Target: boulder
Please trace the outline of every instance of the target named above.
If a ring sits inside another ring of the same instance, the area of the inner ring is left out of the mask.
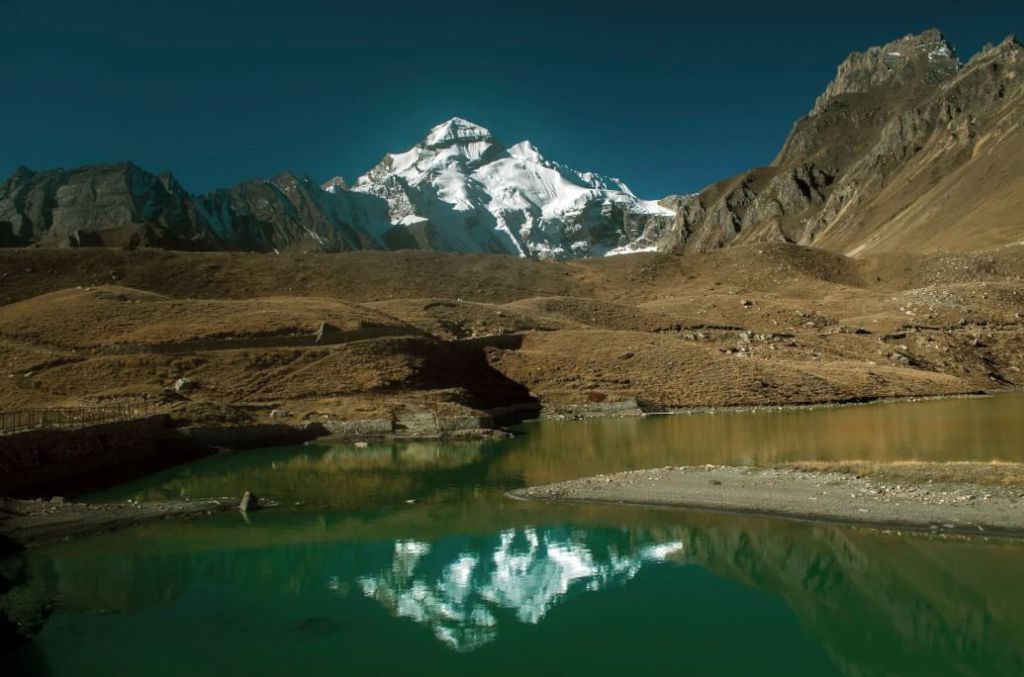
[[[260,506],[258,497],[253,494],[249,491],[245,491],[241,499],[239,506],[239,510],[244,513],[259,509]]]
[[[187,377],[183,377],[174,382],[173,388],[174,392],[180,395],[185,395],[198,389],[198,384],[193,380]]]

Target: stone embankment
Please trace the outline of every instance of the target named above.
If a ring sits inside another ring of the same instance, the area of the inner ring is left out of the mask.
[[[27,498],[77,495],[110,486],[223,450],[301,444],[318,438],[361,439],[387,438],[404,439],[483,437],[504,434],[498,426],[536,413],[536,408],[507,407],[476,416],[439,416],[429,411],[410,411],[391,418],[359,420],[324,419],[315,422],[283,420],[278,423],[252,423],[240,425],[201,425],[184,426],[167,415],[155,415],[88,426],[29,430],[0,436],[0,496]]]

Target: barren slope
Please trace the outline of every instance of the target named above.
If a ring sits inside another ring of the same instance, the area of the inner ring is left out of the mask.
[[[798,242],[852,255],[891,252],[977,251],[1024,241],[1024,176],[1019,169],[1024,140],[1021,113],[1024,108],[1024,47],[1012,37],[983,50],[962,67],[952,47],[938,31],[931,30],[850,55],[808,115],[797,121],[774,163],[719,182],[694,195],[669,197],[661,202],[678,213],[672,227],[645,232],[645,238],[668,250],[704,251],[723,246],[766,241]]]
[[[102,250],[7,250],[0,253],[10,303],[0,306],[0,409],[146,402],[193,420],[261,420],[278,408],[293,420],[350,419],[428,415],[458,416],[537,401],[551,413],[658,410],[680,407],[765,405],[844,401],[883,397],[951,394],[1018,385],[1024,380],[1024,263],[1018,247],[951,256],[889,255],[857,259],[793,245],[765,244],[683,256],[644,254],[572,263],[416,252],[289,256]],[[187,392],[173,393],[175,382],[189,378]]]

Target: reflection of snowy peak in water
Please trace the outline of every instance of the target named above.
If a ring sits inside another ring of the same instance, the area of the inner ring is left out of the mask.
[[[439,640],[457,651],[470,651],[496,639],[498,620],[495,611],[508,608],[521,623],[536,624],[559,602],[581,591],[596,591],[631,580],[645,563],[660,561],[683,548],[681,542],[654,544],[621,552],[619,542],[589,544],[583,534],[560,529],[508,530],[488,539],[487,548],[451,549],[446,542],[432,545],[414,541],[395,542],[392,567],[376,575],[359,578],[359,585],[365,595],[377,600],[396,615],[430,626]]]

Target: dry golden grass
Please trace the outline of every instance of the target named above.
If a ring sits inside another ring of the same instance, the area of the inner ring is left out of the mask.
[[[325,321],[344,333],[367,327],[390,328],[396,333],[419,334],[416,329],[386,314],[367,307],[329,298],[302,298],[272,297],[236,300],[181,300],[117,286],[103,286],[83,289],[69,289],[42,295],[20,303],[0,306],[0,331],[5,338],[35,345],[52,345],[77,349],[120,344],[169,344],[194,341],[306,334],[311,336]]]
[[[407,252],[288,256],[100,250],[0,250],[4,287],[0,297],[0,408],[10,409],[147,400],[208,417],[226,407],[240,407],[247,418],[258,407],[358,417],[379,416],[406,406],[456,414],[535,399],[550,407],[634,399],[649,408],[794,404],[961,393],[1024,384],[1024,259],[1008,249],[970,255],[886,257],[858,261],[820,250],[780,244],[757,244],[697,255],[675,256],[648,254],[567,263],[527,261],[508,257]],[[167,391],[183,376],[198,384],[186,403],[174,404]],[[310,338],[323,321],[348,334],[327,345],[314,345]]]
[[[489,358],[494,368],[555,404],[581,404],[591,401],[637,400],[654,407],[750,406],[845,401],[866,398],[900,397],[924,394],[957,394],[971,388],[961,380],[948,375],[889,365],[870,365],[866,362],[830,356],[826,359],[815,359],[814,350],[784,347],[773,352],[760,343],[743,353],[722,353],[741,343],[733,330],[702,340],[683,340],[674,334],[600,330],[537,332],[527,335],[519,349],[490,351]]]
[[[802,471],[850,474],[883,482],[908,485],[913,484],[968,484],[1018,488],[1024,486],[1024,463],[1013,463],[997,461],[987,462],[929,462],[909,461],[887,462],[847,461],[827,462],[802,462],[784,465],[780,467]]]

